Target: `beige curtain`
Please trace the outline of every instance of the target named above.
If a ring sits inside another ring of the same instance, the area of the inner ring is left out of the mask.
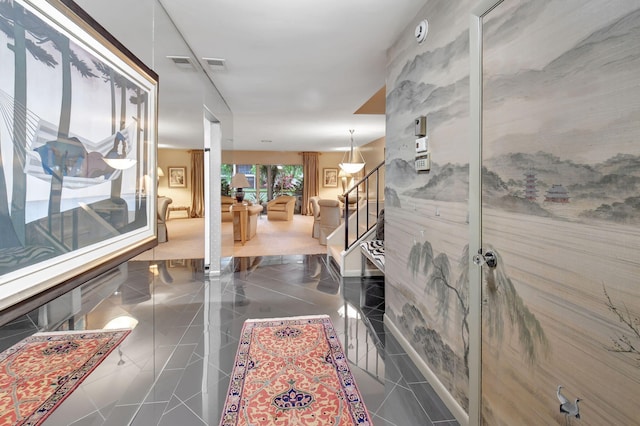
[[[204,217],[204,151],[197,150],[199,151],[191,151],[191,177],[192,189],[191,193],[192,197],[191,208],[191,218],[197,218]]]
[[[304,215],[312,215],[313,213],[309,207],[309,200],[310,198],[319,194],[319,153],[315,152],[302,152],[303,160],[303,172],[304,176],[302,204],[302,209],[301,213]]]

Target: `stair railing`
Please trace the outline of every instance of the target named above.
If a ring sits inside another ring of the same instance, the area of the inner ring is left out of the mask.
[[[345,251],[357,243],[360,238],[376,225],[380,210],[380,198],[381,192],[384,193],[384,188],[379,187],[385,183],[381,180],[380,170],[384,168],[384,161],[367,174],[351,188],[343,194],[344,200],[344,211]],[[360,193],[364,191],[365,207],[363,213],[365,217],[364,222],[364,231],[361,232],[360,224],[361,220],[360,214],[361,210],[358,206],[360,205]],[[352,214],[355,214],[355,237],[351,242],[349,238],[349,220]],[[375,221],[370,220],[373,212],[370,211],[370,199],[375,195]],[[349,198],[358,200],[354,203],[356,212],[350,213],[350,207]],[[371,191],[372,184],[376,191]],[[360,190],[361,186],[364,186],[364,190]]]

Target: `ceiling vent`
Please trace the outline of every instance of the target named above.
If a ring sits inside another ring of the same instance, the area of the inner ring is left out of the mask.
[[[225,59],[217,58],[202,58],[208,65],[210,68],[215,70],[224,69],[226,60]]]
[[[173,61],[175,65],[181,68],[186,69],[195,69],[195,67],[193,63],[191,58],[187,56],[167,56],[167,58]]]

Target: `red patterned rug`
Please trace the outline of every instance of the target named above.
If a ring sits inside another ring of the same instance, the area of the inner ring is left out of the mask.
[[[131,330],[98,331],[78,331],[50,333],[38,333],[23,340],[0,354],[0,425],[37,425],[42,423],[47,417],[106,357],[128,334]]]
[[[351,372],[346,358],[329,316],[314,316],[256,320],[248,320],[244,323],[220,426],[253,425],[373,425]]]

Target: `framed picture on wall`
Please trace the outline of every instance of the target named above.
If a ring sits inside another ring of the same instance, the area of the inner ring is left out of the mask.
[[[324,168],[323,171],[323,186],[326,187],[337,187],[338,185],[338,169],[336,168]]]
[[[151,176],[156,163],[158,75],[137,58],[72,0],[14,0],[1,2],[0,21],[7,27],[0,31],[0,92],[2,116],[15,118],[0,121],[0,153],[8,155],[0,169],[0,179],[14,185],[0,185],[0,227],[2,234],[2,261],[0,267],[0,323],[11,318],[13,312],[27,312],[56,296],[50,289],[60,285],[67,290],[157,244],[156,224],[157,204],[146,201],[156,196],[155,185],[145,189],[145,176]],[[22,42],[16,40],[20,31]],[[13,210],[21,214],[8,214]]]
[[[168,187],[186,187],[186,167],[168,167]]]

